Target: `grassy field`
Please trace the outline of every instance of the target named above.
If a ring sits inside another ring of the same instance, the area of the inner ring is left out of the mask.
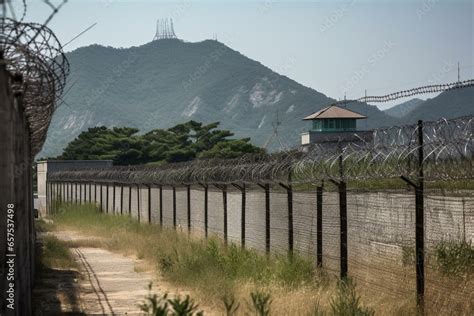
[[[163,229],[155,225],[142,225],[131,218],[101,214],[94,206],[60,206],[60,211],[53,217],[54,225],[45,229],[74,230],[86,235],[100,237],[92,245],[90,240],[86,246],[100,247],[130,255],[135,255],[149,263],[152,268],[172,284],[191,291],[197,302],[218,310],[224,313],[238,306],[237,314],[254,314],[261,315],[268,307],[274,315],[365,315],[378,314],[405,315],[416,314],[414,295],[403,299],[391,297],[382,293],[375,294],[366,288],[360,288],[353,284],[338,284],[336,277],[327,274],[315,268],[312,258],[306,258],[295,255],[290,258],[286,255],[273,255],[269,256],[250,250],[245,250],[235,245],[225,245],[217,238],[202,240],[171,229]]]

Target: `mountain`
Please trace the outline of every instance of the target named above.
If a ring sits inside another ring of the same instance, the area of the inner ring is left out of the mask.
[[[427,121],[434,120],[441,118],[454,118],[469,115],[474,115],[474,87],[468,87],[468,88],[449,90],[444,92],[433,98],[428,99],[415,108],[406,115],[401,118],[401,124],[407,124],[414,123],[420,119]]]
[[[280,134],[286,144],[294,146],[300,143],[300,133],[309,128],[309,124],[301,119],[335,101],[317,91],[304,86],[274,71],[215,40],[192,43],[174,39],[152,41],[142,46],[120,49],[96,45],[80,48],[67,54],[71,67],[71,72],[63,97],[64,102],[54,114],[44,148],[39,157],[58,155],[69,141],[73,140],[80,132],[90,127],[103,125],[135,127],[144,132],[156,128],[167,128],[192,119],[206,123],[220,121],[220,128],[232,130],[238,137],[251,137],[253,144],[262,145],[270,137],[277,112],[281,121]],[[364,129],[393,124],[393,118],[373,106],[358,102],[347,107],[370,117],[367,121],[360,123]]]
[[[409,112],[413,110],[419,106],[425,101],[417,98],[415,98],[400,104],[394,106],[388,109],[384,110],[384,112],[388,115],[396,118],[400,118],[406,116]]]

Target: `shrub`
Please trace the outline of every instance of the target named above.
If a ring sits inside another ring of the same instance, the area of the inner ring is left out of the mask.
[[[270,313],[270,306],[272,302],[270,293],[266,293],[258,290],[256,292],[252,292],[251,295],[251,305],[250,307],[255,311],[256,315],[263,316],[268,316]]]
[[[366,308],[362,307],[360,301],[360,297],[356,293],[355,288],[355,284],[349,279],[339,282],[337,292],[336,298],[332,299],[330,304],[331,306],[332,312],[334,315],[345,316],[371,316],[375,314],[373,310]]]
[[[228,316],[236,315],[238,310],[240,306],[240,303],[238,303],[234,295],[229,293],[227,293],[221,298],[225,308],[226,314]]]
[[[436,260],[439,270],[446,274],[451,275],[461,275],[466,273],[471,274],[474,270],[474,249],[471,244],[463,241],[462,242],[450,241],[443,241],[438,244],[435,249],[435,254]]]
[[[164,316],[168,315],[181,316],[203,316],[203,311],[197,311],[198,307],[191,298],[187,295],[184,299],[179,296],[175,298],[168,298],[168,294],[166,292],[162,297],[158,297],[156,294],[152,294],[152,282],[148,286],[148,292],[149,292],[145,298],[144,302],[138,305],[141,311],[143,311],[146,315],[155,316]]]

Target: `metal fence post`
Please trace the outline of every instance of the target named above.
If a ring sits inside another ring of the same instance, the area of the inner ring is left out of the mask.
[[[224,184],[222,188],[223,198],[223,209],[224,215],[223,213],[224,219],[224,228],[223,226],[224,232],[224,241],[226,245],[228,242],[228,219],[227,200],[227,186],[225,185]]]
[[[109,211],[109,184],[107,181],[106,188],[106,212],[108,215]]]
[[[417,302],[418,312],[423,315],[425,302],[424,299],[425,281],[424,270],[424,259],[425,255],[424,250],[424,146],[424,139],[423,124],[422,120],[419,120],[417,126],[418,149],[417,154],[418,179],[417,179],[416,183],[412,181],[404,176],[401,176],[402,181],[403,180],[415,189],[415,254],[416,276]]]
[[[104,210],[104,205],[103,201],[104,195],[102,188],[102,183],[99,184],[100,192],[100,210],[103,214]]]
[[[188,222],[187,220],[188,227],[188,231],[190,234],[191,230],[191,187],[189,184],[187,187],[187,216]]]
[[[323,236],[322,227],[323,229],[322,220],[323,198],[323,186],[319,186],[318,185],[316,194],[317,196],[317,202],[316,200],[317,208],[317,215],[316,213],[317,221],[316,226],[317,243],[316,241],[317,246],[316,251],[317,265],[318,267],[322,267],[323,255],[322,256],[323,245],[322,240]]]
[[[176,229],[177,223],[176,204],[176,187],[174,186],[172,186],[173,205],[173,225],[174,229]]]
[[[160,225],[162,228],[163,224],[163,198],[162,185],[159,185],[159,217]]]
[[[115,182],[113,182],[112,185],[113,187],[112,192],[113,190],[112,199],[113,197],[112,206],[112,214],[116,215],[115,214],[115,199],[116,195],[115,186]]]
[[[137,217],[139,224],[141,221],[141,213],[140,206],[141,206],[140,202],[141,194],[140,185],[138,184],[136,184],[137,190]]]
[[[131,219],[132,215],[132,185],[129,185],[129,202],[128,200],[129,208],[129,216]]]
[[[123,210],[124,194],[123,196],[124,190],[123,191],[124,187],[124,186],[125,185],[121,184],[120,195],[121,195],[120,202],[120,214],[123,215]]]
[[[204,218],[205,234],[206,239],[208,236],[208,185],[206,184],[199,183],[204,189]]]
[[[244,182],[242,185],[242,189],[241,212],[241,245],[244,249],[245,248],[245,244],[246,230],[245,226],[246,218],[246,186]]]
[[[416,193],[418,202],[416,204],[416,257],[417,274],[417,300],[420,311],[424,314],[424,241],[424,174],[423,165],[424,161],[423,134],[423,123],[420,119],[418,122],[418,165],[419,171],[418,186],[416,189]]]
[[[339,193],[340,215],[340,276],[343,281],[347,278],[348,266],[348,260],[347,237],[348,233],[347,228],[347,187],[345,182],[341,181],[339,184]]]
[[[148,185],[148,223],[150,224],[152,223],[151,214],[151,185]]]

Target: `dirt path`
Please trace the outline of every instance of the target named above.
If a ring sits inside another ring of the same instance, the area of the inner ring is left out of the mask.
[[[81,244],[87,245],[91,238],[69,231],[61,231],[52,233],[62,241],[78,243],[79,247],[71,249],[79,266],[78,276],[72,281],[65,279],[55,279],[57,273],[51,273],[49,283],[58,283],[55,290],[56,305],[56,311],[60,309],[62,314],[89,315],[140,315],[138,304],[142,302],[148,292],[148,284],[153,281],[153,291],[158,295],[166,293],[183,295],[190,294],[179,289],[173,288],[161,280],[149,269],[145,269],[146,265],[142,260],[121,255],[102,248],[82,247]],[[206,315],[213,314],[207,311]]]

